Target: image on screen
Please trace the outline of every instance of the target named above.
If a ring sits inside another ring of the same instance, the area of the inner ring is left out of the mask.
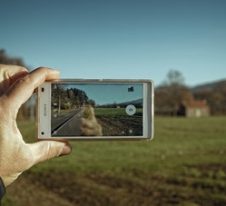
[[[80,84],[82,83],[74,84],[56,84],[52,84],[51,103],[51,132],[52,136],[85,136],[139,136],[143,135],[143,83],[123,84]]]

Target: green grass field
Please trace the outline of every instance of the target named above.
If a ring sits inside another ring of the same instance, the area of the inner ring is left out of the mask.
[[[125,111],[125,108],[95,108],[95,115],[98,116],[107,116],[116,117],[120,115],[127,115]],[[143,111],[141,110],[143,109],[139,108],[137,109],[137,113],[139,113]]]
[[[123,205],[128,206],[171,205],[194,206],[202,205],[209,206],[215,205],[220,206],[226,205],[226,117],[192,118],[163,118],[157,117],[155,121],[155,137],[151,142],[147,141],[134,141],[76,142],[72,142],[73,150],[71,155],[51,160],[47,162],[39,164],[23,174],[17,181],[8,188],[7,194],[4,199],[3,205],[10,206],[14,205],[18,206],[23,205],[42,206],[46,205],[87,206],[100,206]],[[29,141],[34,141],[35,127],[32,122],[19,123],[25,138]]]
[[[138,136],[142,135],[143,128],[142,127],[142,108],[138,108],[135,115],[131,116],[130,116],[126,113],[125,108],[95,108],[95,115],[99,124],[102,126],[103,135],[106,136],[118,136],[122,135],[122,133],[127,136]],[[130,133],[130,130],[132,130],[132,133]]]

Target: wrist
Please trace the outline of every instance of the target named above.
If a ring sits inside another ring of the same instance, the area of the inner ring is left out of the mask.
[[[4,195],[6,191],[4,183],[1,177],[0,178],[0,201]]]

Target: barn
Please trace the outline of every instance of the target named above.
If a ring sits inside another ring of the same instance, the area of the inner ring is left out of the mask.
[[[177,114],[178,116],[193,117],[205,117],[210,115],[210,109],[208,105],[206,100],[196,100],[194,99],[188,102],[185,102],[181,103],[178,109]]]

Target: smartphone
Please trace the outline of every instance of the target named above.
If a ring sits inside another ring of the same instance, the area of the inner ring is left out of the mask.
[[[149,139],[153,138],[154,107],[153,109],[154,95],[153,82],[150,80],[99,80],[64,79],[60,80],[44,82],[38,89],[38,139],[64,139],[87,140],[102,139],[106,140],[111,139]]]

